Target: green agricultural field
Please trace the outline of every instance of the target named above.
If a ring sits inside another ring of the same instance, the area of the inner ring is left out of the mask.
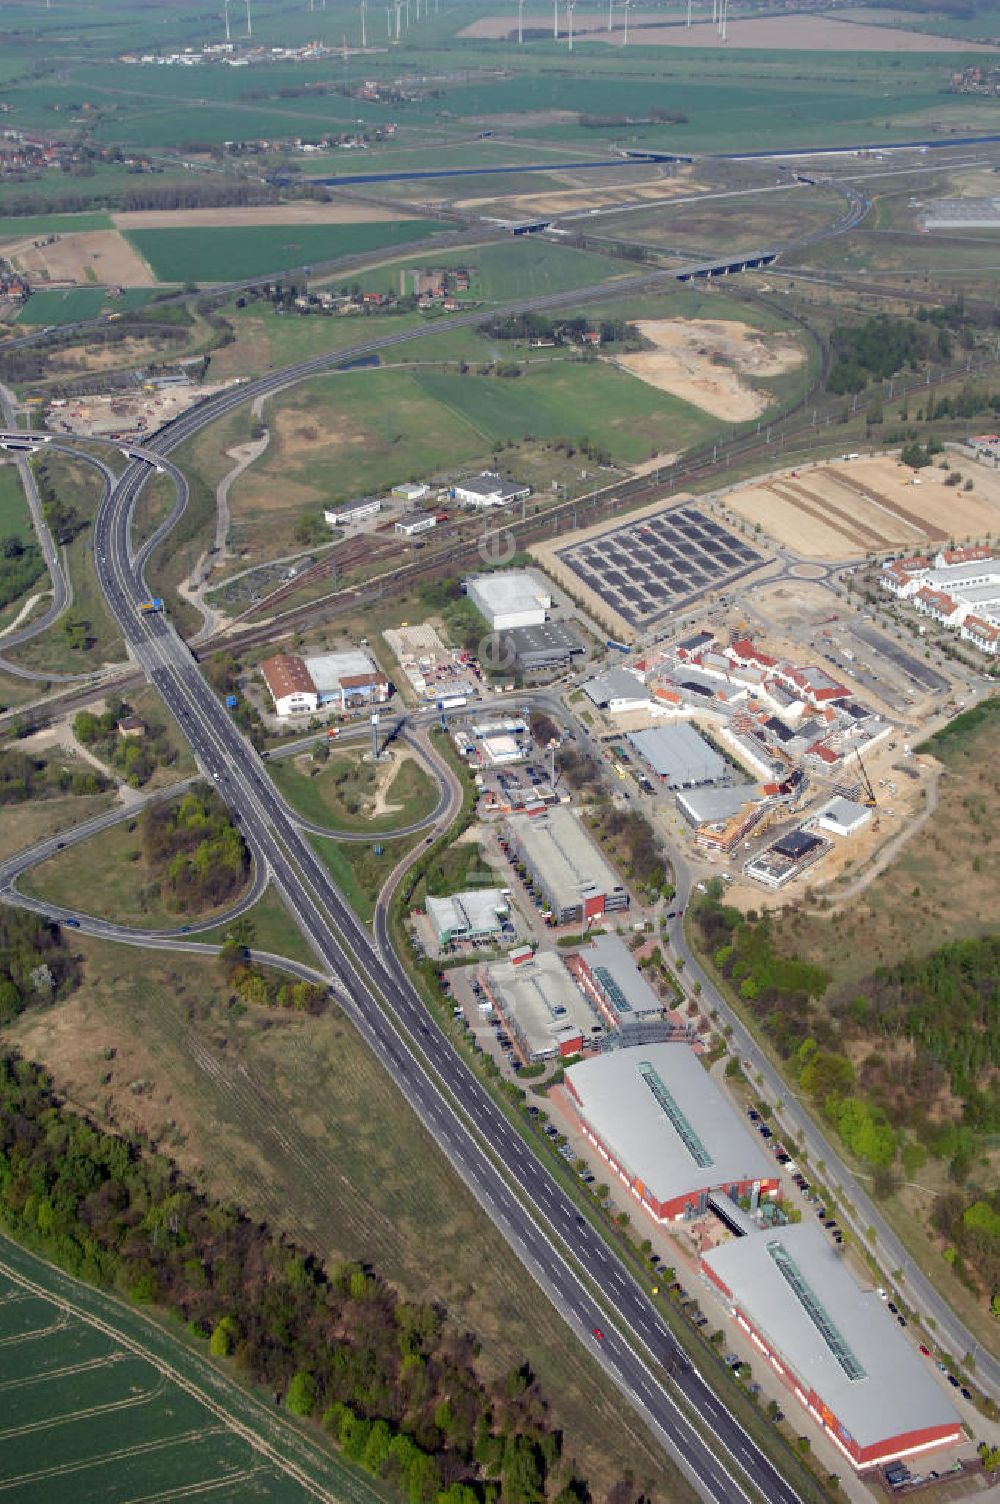
[[[405,756],[384,780],[374,765],[364,762],[359,755],[347,755],[335,752],[326,763],[314,763],[310,757],[274,760],[270,772],[279,790],[296,810],[311,821],[344,831],[389,831],[412,824],[430,814],[436,806],[438,795],[436,783],[412,756]],[[376,813],[372,800],[380,786],[384,787],[385,813]]]
[[[514,379],[422,370],[413,377],[423,391],[475,428],[488,443],[535,438],[588,439],[620,462],[637,463],[660,451],[683,450],[706,436],[718,424],[700,410],[606,363],[563,360],[525,367],[523,376]]]
[[[618,260],[534,237],[513,237],[501,242],[433,254],[434,267],[464,267],[471,273],[469,294],[457,296],[459,301],[493,303],[586,287],[633,273],[635,269]],[[400,268],[422,264],[417,256],[410,256],[404,261],[395,261],[363,273],[365,289],[399,292]],[[327,279],[334,285],[340,285],[343,277]]]
[[[249,1392],[244,1392],[202,1354],[115,1297],[85,1286],[0,1235],[0,1342],[3,1348],[4,1445],[0,1454],[0,1492],[15,1504],[32,1504],[41,1499],[72,1498],[75,1504],[120,1504],[140,1496],[188,1500],[208,1491],[214,1497],[294,1504],[325,1495],[358,1504],[381,1504],[377,1489],[294,1430]]]
[[[341,225],[268,225],[243,228],[171,228],[129,231],[126,235],[162,282],[212,282],[237,280],[328,261],[417,240],[448,227],[434,220],[417,219]]]
[[[113,222],[109,214],[102,211],[71,214],[50,214],[37,216],[9,217],[0,217],[0,243],[54,234],[61,235],[77,232],[94,231],[113,228]]]
[[[152,294],[149,290],[132,288],[113,298],[100,288],[82,287],[63,291],[43,290],[33,293],[18,315],[17,322],[24,325],[41,326],[56,326],[98,317],[102,314],[120,313],[142,307],[149,301]]]

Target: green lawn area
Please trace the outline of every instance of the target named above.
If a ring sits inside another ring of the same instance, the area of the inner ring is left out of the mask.
[[[22,216],[0,217],[0,242],[18,241],[30,237],[42,237],[53,234],[60,235],[76,232],[93,231],[112,228],[113,222],[109,214],[103,211],[95,211],[71,214],[60,214],[56,213],[33,216]]]
[[[362,760],[361,755],[335,754],[325,763],[313,763],[309,756],[273,760],[270,770],[275,784],[294,809],[311,821],[347,831],[390,831],[414,823],[432,812],[437,802],[437,785],[413,756],[395,757],[395,766],[384,771]],[[382,814],[367,813],[379,785],[385,789],[384,796],[389,812]]]
[[[33,541],[34,535],[27,503],[17,467],[12,463],[0,463],[0,538],[14,537],[24,544]]]
[[[308,965],[319,966],[319,961],[289,914],[279,893],[273,886],[269,886],[255,905],[239,918],[241,924],[251,923],[253,929],[249,944],[255,949],[281,955]],[[224,944],[232,926],[223,924],[217,927],[199,932],[195,938],[200,942]]]
[[[383,841],[376,838],[371,845],[362,842],[340,843],[331,838],[312,836],[308,838],[346,898],[365,923],[370,923],[373,917],[375,902],[385,882],[401,858],[421,839],[419,835]],[[381,854],[376,854],[375,846],[380,848]]]
[[[369,224],[323,225],[264,225],[251,227],[189,228],[168,228],[128,231],[127,236],[162,282],[216,282],[259,276],[414,241],[448,227],[428,218],[398,221],[380,221]]]
[[[98,317],[103,313],[120,313],[145,306],[152,295],[150,290],[135,288],[125,290],[120,296],[112,298],[101,288],[80,287],[66,290],[45,290],[34,292],[18,314],[17,324],[55,326]]]
[[[126,656],[123,636],[107,605],[96,575],[92,544],[92,523],[102,494],[100,477],[90,467],[49,451],[41,461],[50,474],[60,503],[70,503],[86,522],[65,548],[64,557],[73,590],[73,601],[61,618],[45,632],[12,650],[11,659],[21,665],[42,672],[85,672],[109,662],[122,662]],[[67,637],[68,623],[86,621],[86,647],[72,648]]]

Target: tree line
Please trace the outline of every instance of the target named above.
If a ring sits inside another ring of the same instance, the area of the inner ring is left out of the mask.
[[[144,734],[136,736],[123,735],[118,729],[119,723],[132,713],[128,703],[113,697],[105,711],[99,714],[85,710],[78,713],[73,722],[74,735],[81,744],[92,748],[103,760],[118,770],[129,785],[137,788],[145,785],[159,768],[172,766],[177,760],[178,752],[168,736],[165,723],[152,717],[144,722]]]
[[[546,1399],[526,1364],[488,1380],[474,1366],[479,1346],[474,1335],[458,1330],[438,1305],[406,1300],[371,1268],[350,1262],[328,1270],[283,1236],[196,1191],[171,1162],[134,1138],[110,1134],[64,1106],[41,1068],[8,1052],[0,1058],[0,1216],[11,1234],[82,1279],[118,1290],[141,1304],[154,1305],[185,1323],[189,1332],[298,1416],[315,1422],[343,1452],[414,1504],[541,1504],[587,1504],[589,1491],[563,1453],[562,1436],[551,1426]]]
[[[838,395],[860,393],[872,381],[889,380],[904,369],[917,370],[928,360],[949,358],[953,349],[953,340],[948,328],[942,327],[935,330],[921,328],[917,322],[879,313],[859,324],[834,326],[830,338],[831,365],[827,381],[828,391]]]

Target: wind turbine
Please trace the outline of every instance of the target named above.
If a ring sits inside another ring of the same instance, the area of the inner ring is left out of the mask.
[[[623,0],[624,14],[624,31],[623,46],[627,47],[628,43],[628,33],[629,11],[632,0]]]
[[[692,0],[688,0],[687,13],[687,27],[690,28],[692,21]]]
[[[252,36],[252,27],[250,5],[250,0],[246,0],[247,34],[246,32],[248,38]]]
[[[613,32],[613,8],[614,0],[609,0],[608,21],[608,28],[609,34]]]
[[[361,12],[361,42],[362,50],[366,50],[367,45],[366,32],[366,8],[367,0],[361,0],[360,8]]]
[[[720,10],[720,14],[719,33],[721,41],[726,42],[727,13],[728,11],[728,0],[719,0]]]
[[[571,53],[573,49],[573,13],[575,6],[575,0],[566,0],[566,7],[568,18],[568,49]]]
[[[229,0],[224,0],[225,36],[227,46],[231,41],[230,21],[229,8]]]
[[[390,6],[386,6],[387,28],[387,36],[389,41],[392,42],[392,11]]]
[[[523,46],[523,16],[524,0],[518,0],[518,44]]]
[[[554,39],[558,40],[559,31],[558,30],[558,0],[553,0],[554,8],[553,33]]]

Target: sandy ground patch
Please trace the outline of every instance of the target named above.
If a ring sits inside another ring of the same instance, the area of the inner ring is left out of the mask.
[[[894,28],[837,20],[830,16],[794,15],[730,21],[727,27],[727,42],[730,49],[882,51],[891,52],[939,52],[943,49],[986,53],[998,51],[995,47]],[[720,46],[717,29],[709,20],[688,27],[682,24],[664,25],[661,14],[634,12],[630,20],[629,41],[635,45],[702,48]],[[574,15],[574,33],[619,46],[622,40],[620,24],[610,33],[602,16],[586,17]],[[457,34],[461,37],[505,37],[517,28],[509,16],[482,17]],[[524,17],[525,27],[551,29],[551,16],[540,14]]]
[[[739,322],[652,320],[638,322],[637,328],[658,348],[617,357],[616,362],[644,381],[727,421],[738,422],[758,417],[768,407],[767,394],[746,385],[745,376],[765,377],[777,375],[803,364],[804,355],[800,347],[782,336],[767,336]]]
[[[685,178],[678,177],[630,186],[622,184],[611,188],[587,190],[577,187],[543,193],[501,197],[509,213],[530,217],[536,213],[563,213],[594,208],[613,208],[634,203],[638,200],[648,201],[651,207],[664,200],[669,200],[687,193],[709,191],[706,187],[693,185]],[[457,200],[458,206],[471,209],[497,203],[496,196]]]
[[[952,453],[949,464],[975,483],[972,492],[944,486],[947,472],[931,466],[919,473],[920,485],[913,485],[914,472],[900,465],[894,456],[882,456],[830,465],[820,464],[774,474],[725,495],[726,506],[791,551],[808,558],[844,560],[903,546],[924,549],[954,540],[980,538],[1000,530],[1000,474]]]
[[[116,227],[121,230],[204,227],[209,228],[278,225],[286,224],[313,225],[407,220],[413,216],[404,209],[399,211],[384,207],[342,202],[326,204],[302,202],[296,204],[237,207],[226,207],[165,211],[135,211],[119,212],[112,215]]]
[[[27,274],[35,286],[56,283],[79,285],[91,283],[128,287],[154,285],[157,279],[138,251],[115,229],[75,233],[60,237],[50,244],[36,246],[31,242],[15,252],[12,257],[18,267]]]
[[[559,552],[607,532],[626,523],[631,524],[664,511],[666,506],[695,500],[689,493],[678,493],[666,503],[662,498],[640,509],[631,511],[619,518],[607,518],[588,527],[542,542],[529,545],[529,552],[537,564],[573,597],[579,600],[586,612],[624,641],[632,642],[636,635],[636,628],[619,616],[571,570],[558,557]],[[663,458],[660,463],[670,463],[669,458]]]
[[[56,371],[85,371],[90,374],[123,367],[138,367],[154,360],[161,360],[170,353],[161,342],[144,338],[134,339],[128,338],[106,345],[97,343],[55,351],[47,357],[50,368]]]

